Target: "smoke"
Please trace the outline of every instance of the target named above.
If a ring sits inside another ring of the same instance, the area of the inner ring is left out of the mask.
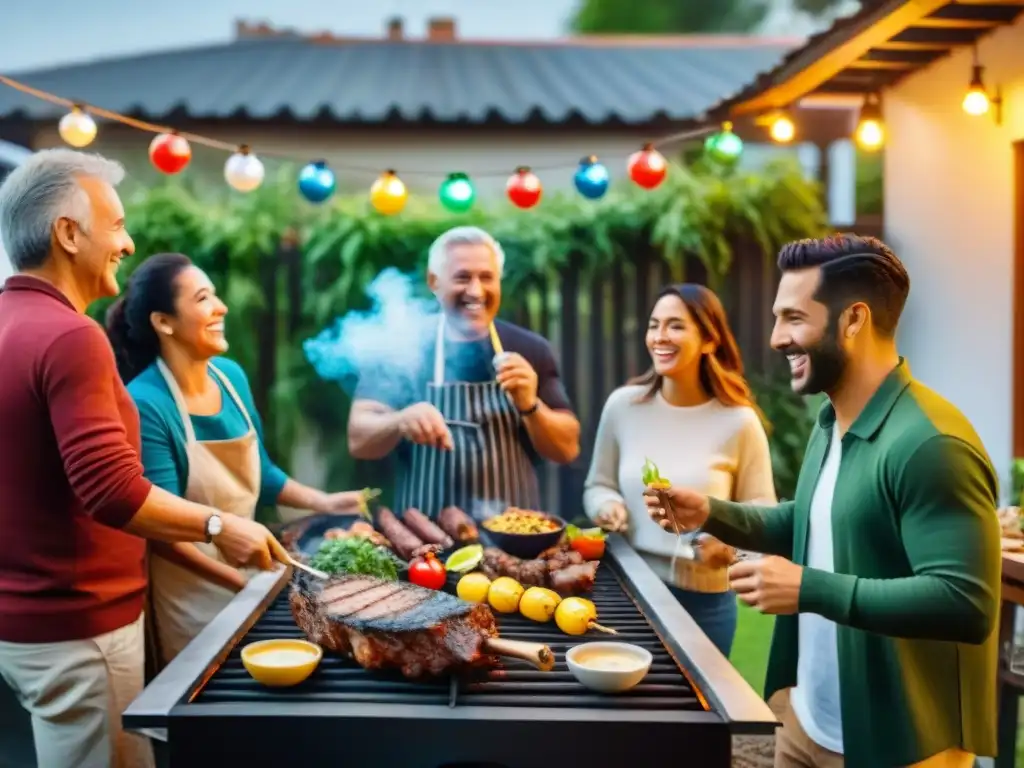
[[[417,383],[423,381],[428,360],[426,353],[436,333],[439,307],[434,297],[425,298],[416,295],[414,279],[392,267],[384,270],[367,286],[366,293],[372,303],[370,310],[348,312],[315,337],[304,341],[303,348],[307,358],[322,379],[338,382],[348,394],[352,395],[360,378],[372,386],[373,398],[384,402],[407,401],[415,395]]]

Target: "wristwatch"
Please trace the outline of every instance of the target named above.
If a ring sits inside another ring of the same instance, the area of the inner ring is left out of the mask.
[[[214,513],[208,517],[205,528],[206,534],[206,542],[211,544],[214,537],[220,534],[223,528],[223,522],[219,514]]]
[[[537,411],[539,407],[539,399],[536,399],[531,407],[527,409],[518,411],[521,416],[527,416],[531,415]]]

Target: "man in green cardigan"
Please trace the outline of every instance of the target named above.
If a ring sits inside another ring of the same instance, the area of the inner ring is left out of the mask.
[[[730,570],[730,583],[743,602],[777,616],[764,695],[781,711],[776,746],[775,768],[940,768],[970,768],[976,755],[996,754],[997,621],[1001,570],[996,475],[978,435],[958,408],[913,379],[895,344],[897,324],[910,289],[907,271],[889,248],[872,237],[838,236],[792,243],[782,249],[772,346],[788,358],[794,392],[828,394],[809,441],[794,500],[770,508],[736,504],[678,488],[645,496],[653,517],[668,529],[701,530],[739,548],[764,553],[764,557],[737,563]]]

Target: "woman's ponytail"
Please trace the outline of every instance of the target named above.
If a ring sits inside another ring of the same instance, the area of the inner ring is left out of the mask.
[[[175,314],[175,282],[179,273],[193,264],[184,254],[166,253],[149,257],[133,272],[123,293],[108,309],[105,319],[106,331],[114,351],[119,374],[126,385],[155,361],[160,353],[160,341],[151,320],[152,313]]]

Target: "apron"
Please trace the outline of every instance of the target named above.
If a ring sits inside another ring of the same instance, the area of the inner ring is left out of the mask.
[[[222,513],[253,519],[261,488],[261,469],[258,437],[250,415],[228,378],[211,363],[209,369],[246,418],[248,430],[245,435],[234,439],[198,442],[180,387],[162,360],[158,359],[157,364],[175,400],[186,434],[186,451],[188,462],[188,479],[184,499],[217,509]],[[234,597],[235,593],[153,553],[150,557],[150,609],[151,625],[147,634],[152,640],[150,648],[160,666],[170,662]],[[194,545],[211,558],[225,562],[214,543],[199,542]],[[251,569],[239,569],[248,577],[255,572]]]
[[[477,424],[479,428],[450,425],[454,449],[450,451],[424,445],[412,444],[409,466],[400,478],[395,499],[399,513],[413,506],[434,521],[441,510],[450,505],[457,506],[479,522],[509,506],[531,509],[540,509],[539,485],[534,467],[519,437],[521,417],[511,400],[494,380],[478,383],[462,382],[444,383],[444,341],[445,321],[443,313],[438,325],[432,383],[427,384],[426,401],[435,406],[446,419]]]

